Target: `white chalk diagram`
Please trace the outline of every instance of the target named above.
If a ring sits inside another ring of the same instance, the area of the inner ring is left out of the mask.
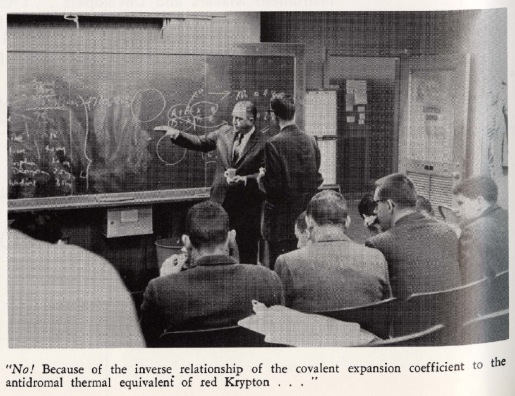
[[[77,94],[75,97],[64,99],[51,89],[44,92],[38,92],[30,98],[16,98],[10,105],[28,100],[32,105],[35,101],[35,106],[22,107],[15,106],[21,113],[15,110],[10,117],[23,118],[25,134],[30,139],[28,123],[37,121],[46,110],[54,110],[67,111],[69,115],[69,137],[71,145],[73,135],[72,126],[72,107],[80,108],[84,113],[84,138],[82,144],[82,154],[86,162],[86,168],[80,172],[79,178],[85,179],[87,191],[90,184],[90,169],[94,161],[87,153],[90,136],[90,130],[89,116],[97,106],[111,106],[115,104],[130,106],[130,114],[137,123],[149,123],[161,116],[167,107],[167,102],[164,94],[156,88],[147,88],[138,91],[131,97],[112,96],[114,97],[92,96],[85,98]],[[192,131],[200,131],[204,133],[216,130],[228,124],[226,120],[216,125],[211,125],[220,107],[219,103],[199,99],[204,92],[201,88],[192,94],[188,102],[175,104],[170,107],[166,114],[168,125],[185,132]],[[166,166],[175,166],[181,163],[186,157],[188,150],[174,145],[168,146],[168,152],[172,147],[171,158],[165,158],[163,151],[166,134],[158,139],[154,148],[157,159]],[[216,163],[216,154],[210,152],[201,154],[205,165],[206,178],[209,166]],[[220,96],[219,102],[224,101],[231,94],[230,90],[221,92],[209,92],[208,95]],[[138,107],[144,100],[148,109],[152,109],[151,113],[145,112],[145,120],[141,118]],[[36,139],[34,142],[39,159],[41,157]],[[40,84],[52,86],[52,82],[40,82]],[[27,117],[27,112],[39,118]],[[238,96],[240,91],[236,91],[238,99],[245,99]],[[266,133],[268,126],[260,131]],[[73,150],[67,150],[71,157]],[[170,152],[165,153],[170,157]]]

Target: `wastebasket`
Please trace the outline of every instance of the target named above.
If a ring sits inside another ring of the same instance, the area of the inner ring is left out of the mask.
[[[180,238],[174,237],[176,238],[165,238],[156,240],[155,245],[156,245],[156,249],[158,264],[159,269],[161,269],[162,265],[166,259],[175,254],[181,254],[182,244]]]

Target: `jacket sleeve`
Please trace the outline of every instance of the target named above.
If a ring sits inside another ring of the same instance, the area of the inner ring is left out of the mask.
[[[278,258],[275,264],[274,270],[278,275],[282,283],[283,288],[284,292],[284,305],[287,307],[292,307],[294,299],[294,290],[293,281],[290,269],[285,261],[283,257],[278,257]]]
[[[462,281],[463,285],[482,279],[485,276],[493,276],[495,273],[485,254],[485,237],[486,231],[479,233],[465,227],[459,239],[459,263]]]
[[[222,132],[223,128],[219,129],[219,130],[203,135],[198,136],[181,131],[175,140],[172,139],[172,143],[184,148],[191,150],[197,151],[208,152],[216,149],[217,141],[221,132]]]
[[[319,147],[317,141],[313,137],[313,141],[315,152],[315,156],[316,164],[317,176],[316,181],[317,187],[321,186],[324,180],[322,174],[320,173],[321,159],[321,155]]]
[[[160,335],[164,332],[166,325],[163,321],[163,315],[156,303],[157,299],[157,292],[153,281],[151,281],[145,290],[141,307],[141,316],[140,323],[143,335],[146,341],[147,347],[153,347],[157,346]]]
[[[271,142],[267,142],[265,146],[265,168],[266,172],[262,180],[266,193],[267,197],[273,199],[271,200],[284,198],[288,188],[287,181],[284,175],[285,172],[282,158],[276,147]]]

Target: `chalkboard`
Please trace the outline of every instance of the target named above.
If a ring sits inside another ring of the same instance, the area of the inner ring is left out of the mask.
[[[163,132],[152,131],[155,126],[167,124],[181,130],[200,135],[231,125],[231,111],[237,101],[247,99],[254,101],[258,108],[257,130],[268,135],[275,133],[267,114],[270,97],[275,92],[295,93],[295,57],[275,55],[221,55],[12,52],[8,55],[8,145],[10,162],[9,193],[10,202],[26,199],[33,203],[40,199],[60,197],[115,196],[130,197],[132,193],[154,192],[210,187],[216,164],[215,153],[191,152],[173,145]],[[50,202],[66,202],[58,199]],[[86,202],[83,198],[74,202]]]

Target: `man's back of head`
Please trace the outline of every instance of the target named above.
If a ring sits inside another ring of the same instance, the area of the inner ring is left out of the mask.
[[[276,117],[280,119],[285,121],[289,121],[293,120],[295,113],[295,106],[292,96],[282,93],[280,93],[273,96],[270,103],[270,106],[274,113]]]
[[[229,218],[222,206],[212,201],[206,201],[195,205],[188,211],[186,219],[185,234],[189,237],[192,247],[198,250],[212,250],[217,246],[225,244],[228,238],[228,232],[230,231],[229,222]]]
[[[412,208],[416,206],[417,199],[417,195],[415,187],[412,181],[406,175],[399,173],[395,173],[384,177],[376,181],[376,192],[377,200],[385,200],[390,199],[397,205],[402,208],[406,208],[408,207]]]
[[[326,190],[316,194],[309,203],[307,208],[306,215],[308,226],[324,227],[328,227],[328,226],[341,228],[342,232],[348,227],[349,223],[347,203],[343,195],[331,190]]]

